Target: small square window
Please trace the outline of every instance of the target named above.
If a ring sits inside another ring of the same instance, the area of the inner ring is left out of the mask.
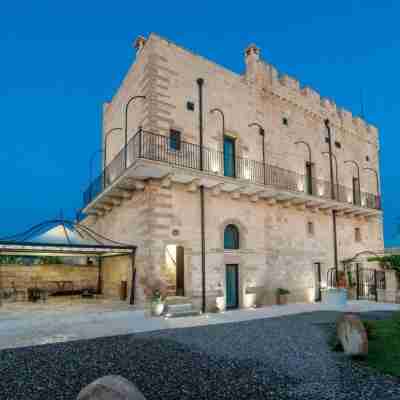
[[[307,231],[308,235],[313,236],[314,236],[314,223],[310,221],[307,224]]]
[[[288,118],[287,117],[283,117],[282,120],[283,125],[288,126]]]
[[[360,242],[362,240],[361,233],[361,229],[359,228],[355,228],[355,240],[356,242]]]
[[[194,103],[189,101],[186,104],[186,106],[187,110],[192,111],[194,111],[195,107]]]
[[[181,132],[176,130],[171,129],[170,132],[169,145],[170,149],[178,151],[181,149]]]
[[[339,141],[335,141],[335,146],[340,149],[341,147],[341,143]]]
[[[366,158],[365,158],[367,162],[371,160],[370,159],[368,155],[367,154]]]

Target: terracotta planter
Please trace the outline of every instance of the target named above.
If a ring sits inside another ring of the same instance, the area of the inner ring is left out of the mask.
[[[284,294],[277,294],[276,298],[278,306],[279,305],[286,305],[288,302],[288,295]]]

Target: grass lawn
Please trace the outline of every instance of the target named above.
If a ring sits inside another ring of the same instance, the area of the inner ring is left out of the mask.
[[[400,313],[396,313],[393,318],[374,321],[363,321],[367,329],[369,341],[369,352],[366,361],[368,365],[384,373],[400,377]]]

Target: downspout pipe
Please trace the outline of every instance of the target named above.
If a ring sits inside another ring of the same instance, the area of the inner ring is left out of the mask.
[[[200,184],[200,208],[201,230],[201,263],[202,285],[202,312],[205,313],[206,311],[206,267],[205,258],[206,254],[205,237],[205,211],[204,190],[204,186]],[[199,112],[199,132],[200,154],[200,169],[202,172],[204,168],[203,163],[203,88],[204,80],[201,78],[197,79],[198,90]]]
[[[314,190],[313,189],[313,181],[312,164],[313,166],[312,159],[312,154],[311,147],[308,142],[301,140],[299,141],[294,142],[295,145],[302,144],[306,146],[308,153],[308,162],[310,170],[309,178],[311,187],[309,188],[311,189],[309,194],[313,194]]]
[[[332,141],[331,134],[330,123],[329,119],[324,120],[327,131],[328,137],[329,153],[330,169],[331,191],[331,196],[333,200],[335,200],[334,177],[333,164]],[[332,210],[333,239],[334,260],[334,264],[336,279],[336,285],[338,285],[338,254],[337,233],[336,210]]]

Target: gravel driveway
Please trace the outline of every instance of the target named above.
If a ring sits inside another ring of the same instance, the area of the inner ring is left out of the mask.
[[[315,312],[307,314],[242,322],[154,332],[7,350],[0,351],[0,399],[5,400],[74,400],[82,387],[99,377],[108,374],[119,374],[135,382],[148,400],[211,399],[360,399],[400,399],[400,380],[375,373],[347,359],[343,354],[331,352],[326,343],[338,312]],[[370,313],[370,318],[386,317],[384,313]]]

